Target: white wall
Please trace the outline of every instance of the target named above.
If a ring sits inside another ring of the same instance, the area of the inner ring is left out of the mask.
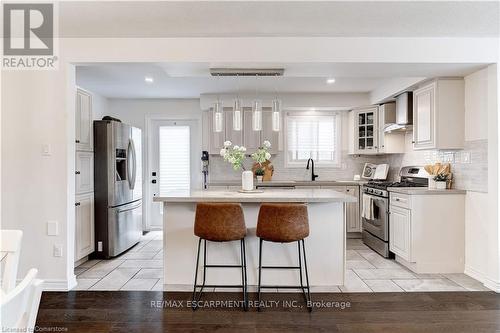
[[[493,65],[465,77],[465,135],[466,141],[488,139],[488,193],[483,193],[467,191],[465,207],[465,273],[483,282],[488,287],[500,293],[500,277],[499,270],[500,262],[498,216],[498,185],[497,166],[498,152],[497,137],[498,133],[497,120],[498,107],[497,100],[497,93],[498,77],[496,65]]]
[[[52,71],[2,71],[2,169],[2,228],[17,228],[25,231],[25,239],[21,257],[20,275],[26,274],[28,267],[38,267],[41,278],[53,283],[49,289],[69,289],[74,282],[73,267],[74,225],[74,104],[75,76],[73,64],[99,62],[203,62],[210,63],[303,62],[307,63],[328,62],[389,63],[493,63],[498,61],[498,40],[494,38],[352,38],[302,37],[298,38],[282,37],[201,38],[76,38],[59,40],[59,69]],[[58,220],[60,224],[60,236],[46,237],[46,220]],[[41,157],[41,143],[52,144],[53,152],[50,157]],[[52,256],[52,246],[56,243],[63,244],[63,257],[57,258]],[[499,127],[495,116],[489,123],[495,134]],[[492,162],[490,170],[497,173],[497,164]],[[498,205],[497,195],[492,200]],[[498,254],[498,241],[495,248]]]

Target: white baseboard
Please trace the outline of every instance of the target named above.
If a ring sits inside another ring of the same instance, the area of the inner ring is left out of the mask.
[[[464,274],[465,274],[481,282],[487,288],[498,293],[500,293],[500,282],[492,280],[493,279],[488,278],[485,274],[474,269],[469,266],[465,266]]]
[[[43,280],[43,291],[68,291],[74,288],[77,284],[76,280],[76,276],[73,275],[69,280],[57,279],[49,279]]]

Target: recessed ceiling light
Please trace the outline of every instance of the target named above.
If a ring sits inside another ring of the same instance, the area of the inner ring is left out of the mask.
[[[148,83],[153,83],[154,81],[153,77],[146,76],[144,79],[145,82]]]
[[[331,84],[335,83],[336,79],[335,81],[335,78],[329,78],[326,80],[327,84]]]

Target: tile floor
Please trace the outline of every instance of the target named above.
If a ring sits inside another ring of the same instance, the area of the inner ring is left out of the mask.
[[[463,274],[415,274],[393,260],[383,258],[363,244],[360,239],[347,239],[347,268],[345,285],[338,287],[313,287],[312,292],[401,292],[424,291],[488,291],[481,283]],[[140,243],[124,254],[111,260],[90,260],[75,268],[78,285],[73,290],[163,290],[163,265],[162,232],[156,231],[143,236]],[[190,287],[179,287],[180,290],[191,291]],[[255,287],[248,290],[254,291]],[[277,290],[265,290],[271,292]]]

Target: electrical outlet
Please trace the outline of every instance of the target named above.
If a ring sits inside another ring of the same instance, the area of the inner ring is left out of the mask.
[[[58,234],[58,221],[48,221],[47,224],[47,235],[50,236],[57,236]]]
[[[98,241],[98,252],[102,252],[103,250],[103,245],[102,241]]]
[[[61,244],[54,244],[53,251],[53,256],[56,257],[62,257],[63,253],[63,248]]]

